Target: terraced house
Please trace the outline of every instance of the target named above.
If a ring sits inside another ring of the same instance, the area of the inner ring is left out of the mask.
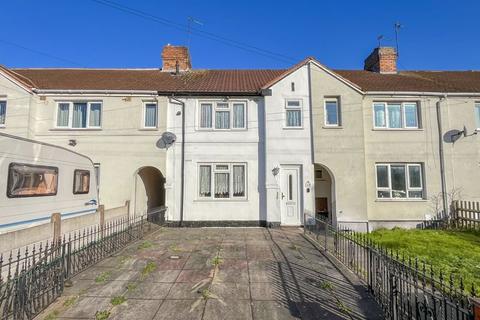
[[[394,49],[385,47],[375,49],[365,61],[365,70],[332,70],[311,57],[286,70],[208,70],[192,69],[188,48],[166,45],[162,51],[163,67],[156,69],[0,69],[0,131],[64,146],[88,156],[96,162],[100,199],[107,208],[121,207],[129,200],[129,214],[141,214],[164,205],[168,207],[167,220],[189,225],[300,225],[304,223],[303,213],[315,213],[360,230],[396,225],[412,227],[445,211],[451,199],[443,195],[461,195],[471,200],[480,200],[480,141],[476,133],[480,125],[480,71],[398,71],[396,65],[397,56]]]

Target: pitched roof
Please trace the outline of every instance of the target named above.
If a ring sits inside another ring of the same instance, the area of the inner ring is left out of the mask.
[[[401,71],[396,74],[382,74],[374,72],[359,70],[334,70],[334,72],[356,84],[364,91],[376,91],[383,92],[387,91],[404,92],[438,92],[461,93],[480,93],[480,71]]]
[[[4,72],[27,87],[46,90],[96,90],[157,91],[164,93],[219,94],[258,94],[262,88],[268,87],[273,83],[282,79],[300,66],[310,61],[317,61],[312,58],[308,58],[289,69],[267,70],[193,70],[177,75],[156,69],[8,69],[0,66],[0,70]],[[396,74],[383,74],[360,70],[331,70],[333,74],[366,92],[370,91],[387,92],[441,92],[464,93],[480,93],[480,71],[401,71]]]
[[[37,89],[80,90],[141,90],[180,93],[224,93],[257,94],[262,86],[269,81],[282,74],[285,70],[194,70],[176,75],[156,69],[12,69],[17,73],[29,78],[35,83]]]

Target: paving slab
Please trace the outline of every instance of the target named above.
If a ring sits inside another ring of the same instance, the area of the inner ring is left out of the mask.
[[[95,319],[97,313],[102,312],[111,319],[157,320],[161,319],[196,320],[236,319],[259,320],[324,319],[383,319],[381,310],[369,295],[364,287],[350,281],[351,275],[347,277],[344,270],[337,267],[331,260],[304,238],[300,228],[161,228],[72,278],[72,286],[65,289],[63,295],[36,319],[42,319],[54,316],[58,319]]]

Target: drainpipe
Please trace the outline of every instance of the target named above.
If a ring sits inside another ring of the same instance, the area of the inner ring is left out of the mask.
[[[172,95],[170,100],[173,100],[182,106],[181,114],[182,118],[182,126],[181,130],[182,130],[181,134],[182,138],[181,147],[181,177],[180,184],[181,182],[180,201],[180,217],[179,226],[182,227],[184,215],[184,194],[185,172],[185,102],[182,101],[176,98]]]
[[[437,124],[438,130],[439,146],[440,168],[441,179],[442,199],[444,213],[447,217],[448,222],[451,219],[447,210],[448,208],[448,203],[445,173],[445,161],[444,157],[443,134],[442,126],[441,111],[441,101],[445,100],[447,96],[441,96],[436,103]]]

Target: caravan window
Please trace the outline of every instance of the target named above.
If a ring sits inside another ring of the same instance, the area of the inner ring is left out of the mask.
[[[48,196],[52,196],[57,194],[58,178],[58,167],[53,167],[16,163],[10,163],[9,170],[7,188],[7,196],[10,198],[25,197]]]
[[[74,182],[73,193],[76,194],[85,194],[89,193],[90,179],[90,171],[86,170],[75,170],[74,173]]]

